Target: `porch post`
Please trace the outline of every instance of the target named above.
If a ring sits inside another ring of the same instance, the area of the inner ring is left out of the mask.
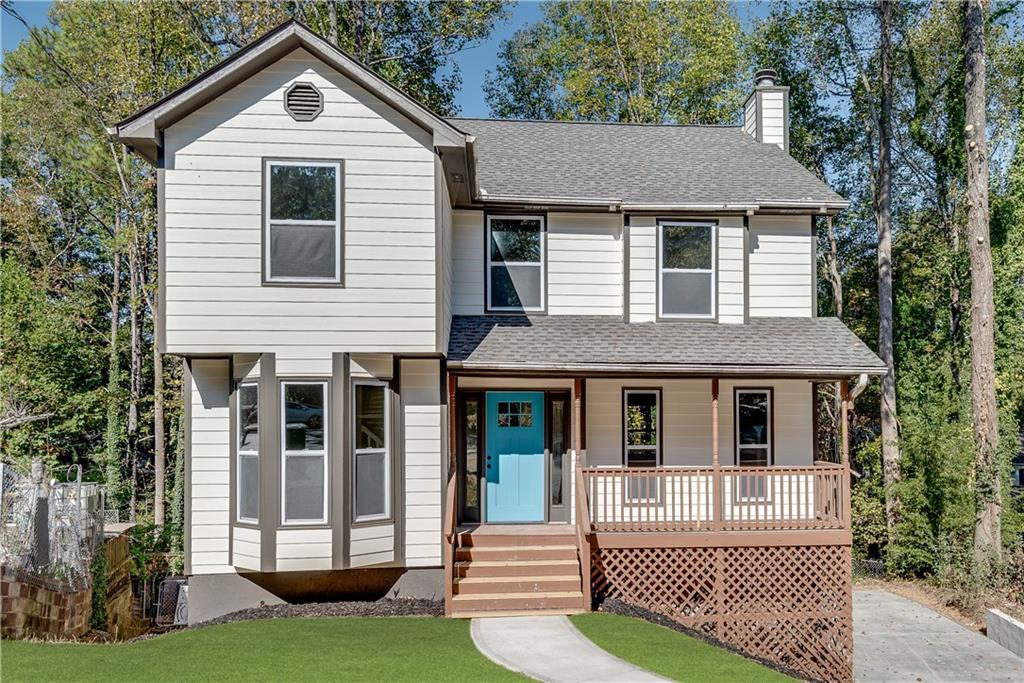
[[[711,495],[712,501],[712,528],[717,531],[721,529],[722,516],[721,511],[723,488],[720,467],[719,422],[719,377],[714,377],[711,381],[712,405],[712,490]],[[716,561],[719,556],[716,552]]]
[[[849,465],[849,450],[850,446],[849,429],[849,418],[850,400],[849,383],[847,379],[842,379],[840,383],[841,413],[840,421],[841,439],[841,445],[840,462],[845,465]]]
[[[456,396],[457,378],[455,374],[447,373],[448,385],[447,389],[448,393],[448,422],[449,444],[449,473],[455,473],[457,465],[457,415]]]
[[[573,445],[576,455],[576,461],[582,466],[582,459],[583,455],[582,448],[582,378],[576,377],[574,380],[574,409],[573,420],[574,424],[573,437]]]
[[[719,378],[716,377],[711,379],[712,404],[712,464],[714,468],[718,468],[720,464],[719,451]]]

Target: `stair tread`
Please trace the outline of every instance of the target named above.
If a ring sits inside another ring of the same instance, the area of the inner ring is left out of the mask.
[[[574,575],[570,575],[506,576],[466,577],[459,577],[455,578],[455,583],[491,583],[514,582],[528,582],[532,581],[536,582],[551,581],[579,581],[581,577],[578,573]]]
[[[481,567],[525,566],[571,565],[579,566],[579,559],[557,559],[523,560],[513,559],[511,560],[460,560],[455,562],[455,566],[470,567],[470,566]]]
[[[493,546],[460,546],[457,550],[469,550],[475,552],[529,551],[532,550],[577,550],[577,545],[558,545],[552,544],[550,545]]]
[[[502,610],[477,610],[453,611],[451,615],[454,618],[485,618],[526,616],[549,615],[564,615],[579,614],[585,611],[581,608],[541,608],[539,609],[528,609],[518,610],[514,609]]]
[[[551,598],[570,598],[577,597],[582,598],[582,591],[562,591],[540,592],[529,592],[519,592],[484,594],[460,594],[453,596],[452,601],[478,601],[501,600],[544,599]]]

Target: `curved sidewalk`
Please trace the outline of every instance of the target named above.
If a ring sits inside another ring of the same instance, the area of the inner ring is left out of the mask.
[[[527,616],[515,617],[473,618],[471,628],[472,639],[480,652],[496,663],[540,681],[553,683],[614,682],[618,683],[663,681],[667,680],[626,662],[601,649],[581,634],[565,616]]]

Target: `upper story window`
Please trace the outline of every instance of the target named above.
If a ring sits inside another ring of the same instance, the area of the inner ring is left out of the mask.
[[[716,227],[713,223],[682,221],[661,221],[659,225],[658,256],[659,278],[659,317],[672,318],[713,319],[715,315],[715,269],[717,261],[717,242]]]
[[[237,405],[237,433],[236,437],[237,463],[237,475],[236,508],[238,521],[257,523],[259,519],[259,448],[258,387],[257,383],[244,383],[238,386],[236,401]]]
[[[545,296],[545,271],[544,218],[540,216],[496,216],[487,217],[487,260],[486,267],[487,293],[487,307],[489,311],[506,312],[543,311]]]
[[[264,170],[264,281],[274,283],[340,284],[342,275],[342,179],[343,167],[341,162],[266,160]]]

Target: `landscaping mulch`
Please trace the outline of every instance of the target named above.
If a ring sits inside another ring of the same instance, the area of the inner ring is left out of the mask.
[[[383,599],[375,601],[353,601],[274,605],[246,609],[231,613],[197,624],[197,627],[260,619],[301,618],[358,617],[395,617],[416,616],[439,617],[444,615],[444,602],[424,599],[400,598],[402,599]]]
[[[772,661],[752,656],[748,653],[730,644],[717,639],[707,633],[689,628],[666,616],[642,607],[609,597],[599,604],[598,610],[618,615],[640,619],[681,633],[719,648],[726,650],[798,680],[807,681],[806,675]]]

